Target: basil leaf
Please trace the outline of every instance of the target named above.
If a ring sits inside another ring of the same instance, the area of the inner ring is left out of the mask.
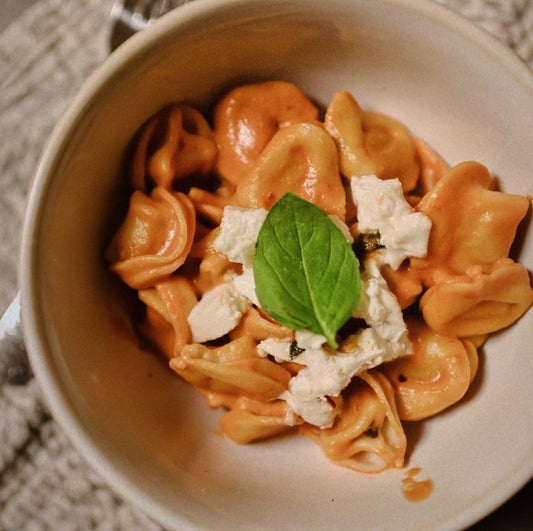
[[[305,349],[298,346],[296,341],[292,341],[291,345],[290,343],[289,358],[291,360],[293,360],[306,350]]]
[[[361,284],[358,261],[346,237],[325,212],[313,204],[289,192],[276,202],[268,214],[259,232],[254,260],[254,273],[257,297],[263,310],[278,322],[294,330],[308,330],[324,336],[331,347],[337,348],[336,333],[352,315],[359,301],[361,290]]]

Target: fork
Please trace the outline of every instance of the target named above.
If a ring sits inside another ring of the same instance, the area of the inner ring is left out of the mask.
[[[111,11],[112,29],[110,39],[110,48],[112,52],[115,49],[132,35],[137,32],[145,28],[161,16],[175,8],[187,3],[192,0],[116,0]]]

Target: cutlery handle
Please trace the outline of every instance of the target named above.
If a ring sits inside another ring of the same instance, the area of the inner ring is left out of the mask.
[[[0,320],[0,342],[6,334],[12,334],[17,332],[20,328],[20,294],[17,294],[3,315]]]
[[[0,320],[0,385],[7,384],[24,384],[31,378],[32,373],[24,346],[22,334],[20,312],[20,297],[18,293]]]

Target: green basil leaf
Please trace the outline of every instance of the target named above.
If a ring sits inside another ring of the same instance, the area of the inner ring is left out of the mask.
[[[268,214],[259,232],[254,260],[254,273],[257,297],[263,310],[278,322],[294,330],[308,330],[324,336],[332,348],[338,347],[335,337],[338,331],[352,315],[358,304],[361,292],[361,284],[358,261],[346,237],[325,212],[313,204],[289,192],[276,202]]]

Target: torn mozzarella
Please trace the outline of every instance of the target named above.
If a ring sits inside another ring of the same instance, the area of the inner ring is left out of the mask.
[[[376,366],[380,364],[412,353],[412,345],[409,339],[407,327],[404,320],[401,308],[396,297],[389,289],[386,281],[381,274],[378,263],[374,260],[366,260],[365,269],[361,276],[362,284],[362,291],[359,304],[353,316],[364,319],[369,328],[361,331],[362,340],[367,345],[372,345],[372,349],[364,348],[360,350],[368,350],[376,352],[376,356],[364,365],[365,370]]]
[[[252,266],[243,266],[243,270],[242,274],[233,276],[232,281],[235,288],[239,293],[245,297],[252,303],[258,307],[260,306],[257,296],[255,286],[254,272]]]
[[[188,317],[188,321],[194,342],[201,343],[220,338],[237,326],[242,316],[249,306],[251,302],[235,288],[234,284],[231,282],[219,285],[205,293],[200,300],[192,309]]]
[[[295,340],[299,348],[305,349],[292,361],[305,366],[299,373],[290,380],[288,389],[279,397],[287,401],[289,408],[309,423],[325,429],[333,424],[336,414],[335,409],[326,397],[338,397],[342,390],[347,387],[355,375],[386,362],[412,353],[412,347],[401,309],[395,296],[390,291],[379,270],[379,265],[373,260],[366,260],[366,269],[362,276],[362,292],[361,301],[354,317],[363,318],[368,326],[356,333],[352,341],[353,349],[349,352],[336,352],[324,345],[325,339],[309,332],[296,332]],[[268,338],[258,344],[258,351],[263,355],[271,355],[279,362],[291,360],[290,356],[292,339],[280,339]]]
[[[357,177],[352,177],[351,182],[352,196],[358,210],[358,230],[362,233],[380,232],[380,241],[384,248],[378,251],[382,257],[383,261],[396,270],[406,257],[424,257],[427,252],[427,247],[431,226],[430,218],[419,212],[415,212],[404,198],[401,182],[397,179],[382,180],[373,175]]]
[[[219,232],[213,243],[215,250],[225,255],[232,262],[251,266],[255,251],[255,247],[259,231],[267,215],[267,211],[262,208],[247,208],[235,206],[225,206],[223,216],[220,226]]]

